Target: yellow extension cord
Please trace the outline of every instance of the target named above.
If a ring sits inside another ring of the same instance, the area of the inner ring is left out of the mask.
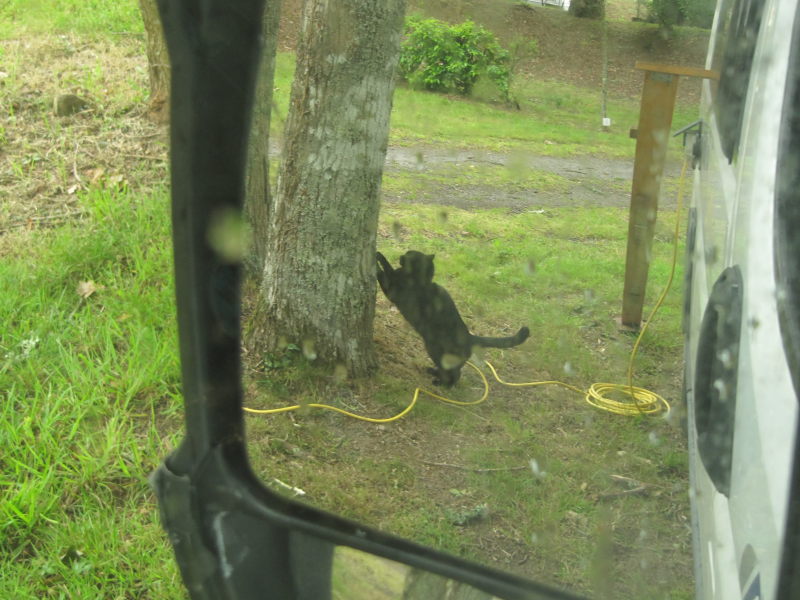
[[[664,411],[670,412],[670,405],[664,398],[656,393],[643,388],[633,386],[633,365],[642,339],[649,325],[664,301],[672,285],[677,262],[678,242],[680,230],[680,217],[683,200],[683,190],[687,161],[683,161],[677,201],[672,262],[667,284],[645,322],[635,342],[629,360],[627,374],[627,384],[595,383],[586,391],[566,383],[554,380],[533,382],[511,383],[502,380],[491,363],[485,362],[499,384],[514,387],[531,387],[545,385],[557,385],[582,395],[589,404],[597,408],[616,414],[629,416],[640,415],[657,415]],[[256,409],[245,407],[245,411],[252,414],[276,414],[297,410],[304,406],[331,410],[356,419],[373,423],[387,423],[398,420],[408,414],[415,407],[421,393],[445,403],[463,406],[480,404],[487,399],[489,392],[489,383],[483,372],[472,363],[466,363],[479,374],[484,385],[483,395],[478,400],[465,402],[449,399],[419,387],[415,391],[411,401],[408,406],[396,415],[385,418],[374,418],[362,416],[331,405],[316,403],[301,404],[271,409]],[[611,398],[611,394],[627,398],[623,400]]]

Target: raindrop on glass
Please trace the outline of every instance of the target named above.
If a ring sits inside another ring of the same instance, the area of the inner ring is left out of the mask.
[[[310,361],[314,361],[317,357],[314,341],[310,339],[305,339],[302,343],[302,349],[303,355]]]
[[[223,261],[231,263],[241,261],[246,254],[250,241],[251,235],[247,224],[239,211],[233,208],[226,208],[212,215],[207,234],[207,239],[211,247]]]
[[[333,378],[336,383],[343,383],[347,378],[348,372],[346,367],[343,363],[339,363],[334,366]]]
[[[718,352],[717,356],[720,361],[725,369],[731,369],[732,365],[732,354],[730,350],[725,348]]]
[[[719,400],[724,401],[728,400],[728,391],[726,383],[721,379],[716,379],[713,383],[713,387],[718,393]]]
[[[399,242],[401,238],[402,226],[399,221],[395,220],[392,224],[392,233],[394,237]]]
[[[546,475],[546,471],[542,470],[537,460],[535,459],[530,459],[529,465],[534,476],[542,480]]]

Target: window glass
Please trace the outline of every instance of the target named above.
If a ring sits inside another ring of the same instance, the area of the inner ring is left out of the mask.
[[[734,160],[741,133],[743,113],[752,63],[762,16],[763,0],[734,0],[725,16],[719,39],[721,56],[718,65],[720,79],[715,100],[715,106],[723,152],[730,162]]]

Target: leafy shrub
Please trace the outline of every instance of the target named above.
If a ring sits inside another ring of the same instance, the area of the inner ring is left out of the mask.
[[[580,18],[601,19],[604,14],[604,8],[605,0],[572,0],[569,7],[569,13],[574,16]]]
[[[479,77],[485,75],[495,84],[506,101],[510,100],[510,55],[498,42],[493,34],[481,26],[469,21],[456,25],[450,25],[435,19],[423,19],[418,16],[411,16],[406,20],[405,29],[406,38],[401,49],[399,67],[401,75],[413,86],[432,91],[453,92],[463,95],[469,94]]]

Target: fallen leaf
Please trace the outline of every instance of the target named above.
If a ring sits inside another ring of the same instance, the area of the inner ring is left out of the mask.
[[[99,168],[93,168],[85,170],[85,174],[89,179],[92,185],[98,184],[99,180],[104,176],[105,172],[103,168],[97,167]]]
[[[95,283],[92,280],[79,282],[76,290],[79,296],[80,296],[84,299],[86,299],[96,292],[98,288]]]
[[[110,175],[106,180],[106,188],[109,189],[120,188],[127,187],[127,182],[124,176],[120,174],[116,174],[114,175]]]

